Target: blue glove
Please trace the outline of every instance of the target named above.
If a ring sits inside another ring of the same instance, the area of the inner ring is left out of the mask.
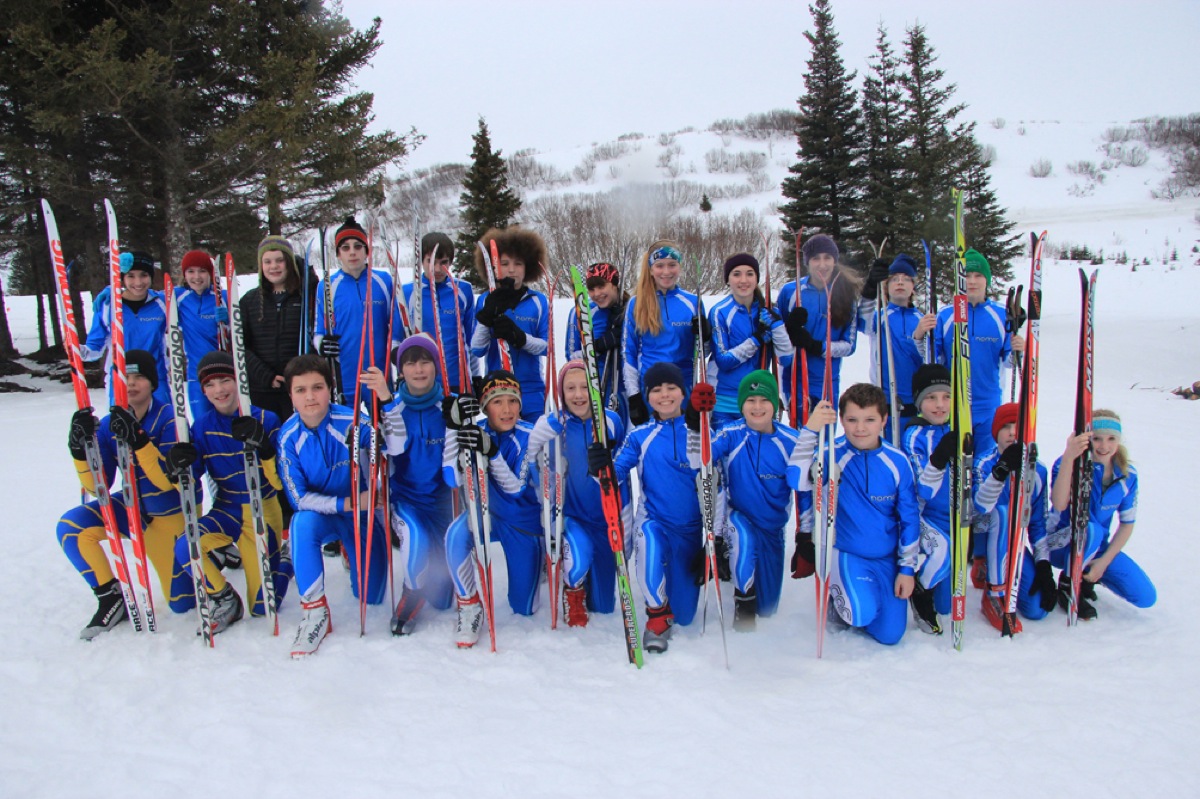
[[[224,303],[218,303],[216,307],[216,321],[220,324],[227,324],[229,320],[229,314],[228,309]]]
[[[94,296],[92,307],[93,314],[99,313],[101,307],[111,296],[111,286],[106,285],[103,290]]]

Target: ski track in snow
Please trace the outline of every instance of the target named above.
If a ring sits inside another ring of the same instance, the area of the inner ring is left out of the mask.
[[[545,602],[534,618],[517,618],[504,606],[497,613],[498,654],[453,647],[453,612],[424,611],[416,635],[396,640],[387,633],[387,608],[372,608],[361,639],[346,572],[336,561],[326,561],[335,630],[314,658],[295,663],[286,656],[300,611],[293,592],[281,611],[281,637],[271,638],[264,619],[245,620],[218,637],[214,652],[201,648],[194,614],[174,616],[160,604],[160,634],[138,636],[127,623],[89,644],[76,638],[95,606],[91,595],[60,552],[53,533],[58,516],[78,499],[78,487],[64,444],[73,398],[68,386],[38,381],[43,393],[1,396],[0,432],[8,456],[0,464],[0,493],[11,553],[0,564],[8,638],[0,659],[0,794],[11,797],[96,794],[128,797],[203,796],[222,785],[241,795],[398,795],[512,797],[568,796],[877,795],[904,786],[957,786],[966,794],[1003,786],[1022,797],[1198,795],[1200,782],[1192,761],[1200,702],[1190,686],[1200,648],[1192,600],[1195,569],[1178,553],[1181,523],[1194,517],[1196,478],[1182,467],[1194,457],[1199,405],[1130,385],[1169,387],[1200,376],[1200,358],[1192,342],[1197,269],[1101,267],[1097,315],[1096,403],[1122,411],[1143,485],[1138,524],[1128,548],[1159,588],[1159,605],[1141,612],[1101,589],[1098,621],[1070,630],[1059,612],[1012,640],[1001,640],[979,612],[979,592],[971,590],[964,652],[911,626],[900,645],[887,649],[854,632],[829,633],[823,661],[815,659],[813,582],[786,579],[780,612],[751,634],[729,633],[730,671],[723,669],[719,632],[680,627],[666,656],[648,656],[641,672],[626,664],[619,615],[595,616],[587,628],[550,630]],[[1074,266],[1046,265],[1039,437],[1046,464],[1061,450],[1073,413],[1078,293]],[[870,350],[862,338],[844,379],[864,379]],[[33,318],[26,298],[9,298],[19,327]],[[725,584],[726,616],[732,612],[732,588]]]

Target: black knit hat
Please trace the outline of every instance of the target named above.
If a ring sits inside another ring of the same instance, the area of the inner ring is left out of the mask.
[[[347,217],[342,226],[337,229],[335,236],[335,252],[344,240],[352,238],[358,239],[369,252],[369,245],[366,231],[361,226],[352,215]]]
[[[951,391],[951,373],[945,366],[938,364],[924,364],[917,369],[912,380],[912,391],[914,402],[919,412],[922,401],[929,394],[935,391]]]
[[[664,384],[673,384],[679,387],[685,394],[687,391],[684,376],[680,368],[673,363],[664,361],[655,364],[647,369],[643,377],[643,391],[648,395],[652,389]]]
[[[761,272],[759,263],[755,257],[745,252],[733,255],[724,262],[723,269],[723,278],[725,283],[728,283],[730,274],[737,266],[744,265],[750,266],[754,271],[757,279],[761,276]]]
[[[125,352],[126,374],[139,374],[149,380],[153,389],[157,390],[159,382],[158,366],[153,356],[147,351],[139,349],[130,349]]]
[[[218,377],[225,377],[236,379],[233,360],[229,353],[219,350],[213,350],[203,356],[197,368],[197,375],[198,381],[202,387],[211,379]]]

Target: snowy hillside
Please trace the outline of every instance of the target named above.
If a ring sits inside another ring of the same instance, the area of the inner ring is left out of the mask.
[[[1190,538],[1197,483],[1193,471],[1200,402],[1183,402],[1163,390],[1200,378],[1199,267],[1193,266],[1197,201],[1151,199],[1165,166],[1154,154],[1140,167],[1118,167],[1088,196],[1072,196],[1067,161],[1096,160],[1105,125],[1075,127],[1010,120],[1002,130],[981,125],[980,136],[997,149],[994,173],[1000,200],[1026,228],[1049,228],[1051,238],[1159,260],[1166,240],[1179,249],[1180,262],[1139,267],[1100,265],[1097,316],[1096,404],[1120,411],[1142,487],[1136,531],[1127,549],[1159,587],[1158,606],[1140,612],[1101,588],[1098,620],[1071,630],[1059,612],[1003,641],[979,614],[979,592],[970,590],[965,650],[911,628],[899,646],[887,649],[854,632],[830,633],[823,661],[814,659],[813,582],[786,580],[780,612],[751,634],[729,633],[730,671],[723,669],[719,634],[679,628],[666,656],[650,657],[641,672],[626,665],[619,616],[595,616],[587,628],[550,630],[545,607],[530,619],[497,613],[498,653],[455,650],[451,613],[425,612],[415,635],[396,640],[387,633],[387,609],[372,609],[365,638],[357,637],[347,574],[327,560],[335,632],[308,662],[286,658],[300,609],[290,594],[281,613],[282,637],[274,640],[260,619],[236,624],[207,652],[195,637],[195,617],[161,614],[158,636],[136,635],[127,624],[87,645],[77,637],[95,602],[55,543],[55,522],[80,496],[64,441],[74,400],[69,387],[32,379],[42,393],[0,395],[0,494],[10,554],[0,564],[5,642],[0,658],[0,796],[201,797],[220,791],[237,796],[673,797],[882,796],[904,793],[1010,794],[1025,798],[1200,796],[1193,749],[1200,734],[1200,696],[1192,687],[1200,650]],[[1075,264],[1046,263],[1039,440],[1047,464],[1061,451],[1071,419],[1079,298]],[[709,185],[750,185],[751,173],[706,174],[705,154],[724,145],[718,133],[677,133],[684,177]],[[599,191],[642,169],[652,175],[666,146],[647,136],[636,150],[598,165],[588,190]],[[30,298],[8,298],[9,314],[21,350],[34,350],[36,316]],[[764,212],[779,199],[772,189],[714,202],[720,210],[748,206]],[[781,178],[792,145],[776,140],[765,170],[772,187]],[[869,349],[862,339],[843,379],[865,379]],[[569,172],[590,150],[536,156]],[[766,142],[732,138],[728,152],[767,151]],[[1048,178],[1029,177],[1029,165],[1041,157],[1054,162]],[[560,334],[568,305],[558,305]]]

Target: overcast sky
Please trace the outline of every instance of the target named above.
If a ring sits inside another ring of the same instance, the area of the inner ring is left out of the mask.
[[[626,132],[658,133],[777,108],[795,108],[809,51],[803,32],[812,28],[807,2],[771,0],[604,0],[442,0],[435,2],[344,0],[344,14],[360,29],[381,16],[383,45],[370,67],[359,74],[358,86],[375,93],[376,126],[402,131],[415,127],[428,138],[407,163],[414,167],[468,159],[478,115],[486,117],[494,144],[508,153],[528,146],[543,151],[611,140]],[[881,20],[898,51],[908,25],[921,22],[970,119],[1124,121],[1147,115],[1200,112],[1200,72],[1196,41],[1200,31],[1200,3],[1195,0],[1145,0],[1137,4],[1107,0],[975,0],[835,0],[833,10],[846,66],[864,74]]]

